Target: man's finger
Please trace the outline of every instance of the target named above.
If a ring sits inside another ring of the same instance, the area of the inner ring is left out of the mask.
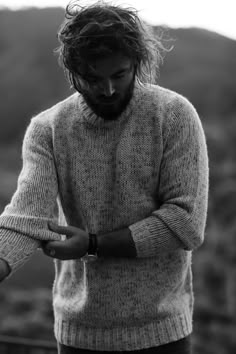
[[[49,256],[53,256],[55,255],[55,251],[52,244],[54,242],[48,241],[42,241],[41,243],[41,247],[44,253]]]
[[[59,234],[63,234],[70,237],[74,235],[74,230],[70,227],[64,226],[60,226],[52,222],[49,222],[48,225],[49,229],[54,232]]]
[[[42,248],[44,253],[48,256],[55,258],[61,258],[58,256],[60,256],[58,252],[56,255],[56,250],[55,248],[54,241],[48,241],[50,242],[46,242],[42,243]]]
[[[71,238],[64,241],[50,241],[46,243],[43,247],[44,252],[49,256],[55,258],[63,260],[72,259],[77,258],[76,249],[76,240],[72,238]]]
[[[57,254],[58,252],[58,254],[70,252],[72,250],[74,251],[76,248],[77,242],[75,242],[78,240],[73,237],[63,241],[54,241],[50,242],[49,246],[47,247],[50,249],[54,249]]]

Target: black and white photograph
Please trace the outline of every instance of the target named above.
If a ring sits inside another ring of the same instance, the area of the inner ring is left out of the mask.
[[[236,42],[236,1],[188,0],[0,0],[0,287],[0,354],[234,354],[236,350]]]

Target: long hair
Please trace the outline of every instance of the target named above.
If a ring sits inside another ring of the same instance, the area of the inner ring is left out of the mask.
[[[58,32],[58,38],[61,46],[55,50],[59,55],[59,64],[62,66],[69,81],[74,88],[79,92],[78,76],[86,78],[86,73],[89,68],[89,64],[94,58],[101,59],[106,57],[113,53],[120,52],[130,58],[135,63],[136,75],[139,82],[156,83],[159,72],[159,67],[163,60],[164,55],[167,50],[162,43],[161,39],[154,33],[153,28],[139,18],[135,9],[108,4],[103,1],[99,1],[92,5],[84,7],[79,5],[79,1],[72,1],[66,6],[65,20],[62,24]]]

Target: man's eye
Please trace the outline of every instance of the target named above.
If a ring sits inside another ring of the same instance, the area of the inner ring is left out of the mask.
[[[114,76],[115,79],[123,78],[125,75],[125,73],[120,73],[115,75]]]

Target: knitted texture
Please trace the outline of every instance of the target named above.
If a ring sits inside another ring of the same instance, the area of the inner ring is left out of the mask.
[[[158,346],[187,336],[192,330],[193,298],[191,264],[192,251],[203,243],[207,212],[208,186],[208,161],[205,137],[200,120],[192,104],[184,97],[172,91],[153,85],[142,85],[136,84],[133,97],[129,105],[117,120],[105,121],[90,110],[80,94],[76,93],[32,119],[26,132],[23,144],[23,168],[19,178],[17,190],[0,218],[0,258],[7,260],[13,272],[31,256],[43,240],[57,239],[61,237],[47,229],[48,220],[58,217],[60,224],[68,224],[98,235],[120,229],[129,227],[136,247],[137,258],[100,258],[96,262],[86,263],[79,260],[61,261],[55,260],[55,279],[53,289],[53,303],[55,318],[55,335],[58,341],[66,345],[100,351],[126,351]]]

